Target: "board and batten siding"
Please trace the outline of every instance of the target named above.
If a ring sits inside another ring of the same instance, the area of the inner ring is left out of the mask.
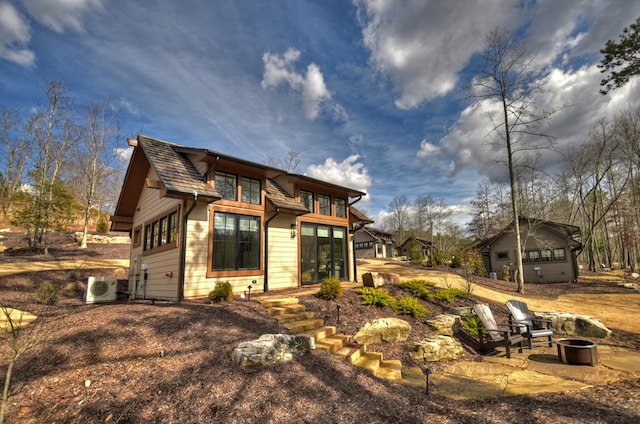
[[[149,188],[145,185],[138,200],[137,209],[133,218],[133,229],[141,226],[141,234],[142,242],[139,246],[131,248],[131,265],[129,289],[131,294],[137,283],[136,298],[147,298],[177,300],[178,296],[179,248],[174,248],[160,252],[147,254],[143,253],[144,239],[144,225],[180,206],[180,215],[182,212],[182,201],[176,199],[162,198],[158,189]],[[147,266],[147,279],[145,288],[144,271],[140,271],[140,275],[136,275],[142,264]],[[158,179],[155,173],[151,168],[147,178]],[[181,220],[179,217],[178,224],[180,233]],[[139,259],[141,264],[136,263]],[[171,272],[171,276],[166,275]]]

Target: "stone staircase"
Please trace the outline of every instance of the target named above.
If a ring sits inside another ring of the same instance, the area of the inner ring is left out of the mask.
[[[420,367],[403,367],[400,360],[385,360],[382,353],[376,352],[367,352],[366,346],[351,341],[351,336],[336,334],[336,328],[332,326],[324,326],[324,320],[316,318],[313,312],[306,311],[304,305],[299,304],[299,299],[292,297],[284,298],[260,298],[254,299],[263,305],[269,314],[277,319],[280,324],[288,330],[291,334],[308,336],[315,340],[316,348],[338,357],[343,358],[352,365],[368,370],[373,376],[403,384],[421,388],[425,388],[426,383],[424,374]]]

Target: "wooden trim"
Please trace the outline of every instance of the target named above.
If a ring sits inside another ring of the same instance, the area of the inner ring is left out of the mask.
[[[155,180],[148,178],[146,178],[146,185],[148,188],[155,189],[163,189],[164,187],[160,180]]]

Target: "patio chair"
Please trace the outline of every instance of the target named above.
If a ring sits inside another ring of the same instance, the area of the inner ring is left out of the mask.
[[[507,324],[497,324],[490,308],[488,304],[475,304],[473,308],[476,314],[481,320],[483,328],[488,332],[489,337],[487,340],[481,328],[478,332],[480,345],[480,349],[483,354],[491,351],[498,347],[504,347],[506,350],[506,357],[511,358],[511,346],[518,345],[518,352],[522,353],[524,338],[515,326]],[[500,326],[505,329],[499,329]]]
[[[508,300],[506,305],[510,313],[510,322],[520,324],[521,333],[528,341],[528,346],[531,350],[533,346],[533,339],[538,338],[546,338],[548,342],[548,346],[552,347],[552,341],[553,333],[550,327],[551,323],[551,320],[546,320],[533,316],[529,311],[526,303],[516,300]]]

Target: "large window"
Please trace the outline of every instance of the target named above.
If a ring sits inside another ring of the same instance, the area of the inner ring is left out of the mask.
[[[261,204],[261,187],[260,180],[258,180],[246,177],[241,177],[241,193],[242,202],[246,203],[257,204]]]
[[[148,251],[165,246],[173,247],[177,246],[178,211],[174,209],[174,210],[165,215],[161,216],[146,224],[144,228],[144,251]]]
[[[563,248],[555,248],[557,249],[553,249],[553,257],[555,261],[562,261],[566,260],[565,249]]]
[[[237,178],[235,175],[222,172],[216,172],[215,177],[215,189],[222,198],[223,199],[237,201]]]
[[[215,212],[214,215],[212,271],[235,270],[254,270],[260,268],[260,218],[256,216],[251,216],[220,212]]]
[[[314,193],[312,192],[307,191],[303,190],[300,190],[300,200],[303,205],[312,213],[314,213]]]
[[[320,194],[318,197],[319,209],[319,213],[322,215],[331,215],[331,197],[329,196]]]

